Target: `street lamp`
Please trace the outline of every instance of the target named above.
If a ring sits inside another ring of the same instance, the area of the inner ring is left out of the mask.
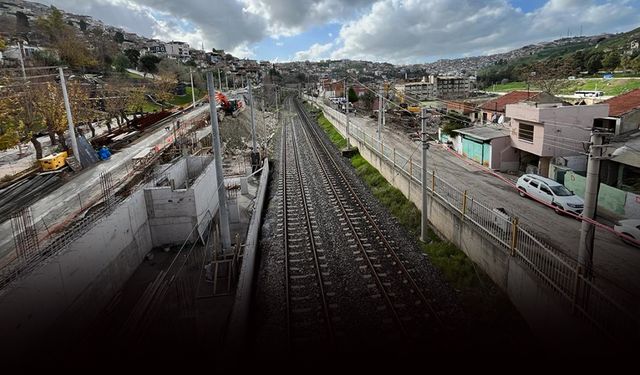
[[[530,96],[530,85],[529,78],[531,77],[535,77],[537,72],[533,71],[532,72],[531,71],[527,77],[527,81],[526,79],[527,85],[527,100],[529,100]]]

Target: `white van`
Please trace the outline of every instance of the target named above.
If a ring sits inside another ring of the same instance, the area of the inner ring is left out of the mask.
[[[524,174],[516,181],[516,186],[519,192],[520,196],[525,197],[527,194],[538,200],[554,206],[556,213],[570,212],[579,216],[582,212],[584,207],[584,203],[583,199],[577,196],[563,185],[553,180],[540,176],[532,174]]]

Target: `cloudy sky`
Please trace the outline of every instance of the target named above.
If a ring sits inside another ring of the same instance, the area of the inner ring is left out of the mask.
[[[343,58],[385,61],[402,64],[434,61],[441,58],[452,58],[502,52],[534,42],[556,39],[567,35],[592,34],[626,31],[640,26],[640,0],[179,0],[38,0],[70,12],[89,15],[105,22],[145,36],[168,40],[181,40],[198,47],[224,49],[235,56],[275,61],[312,60]]]

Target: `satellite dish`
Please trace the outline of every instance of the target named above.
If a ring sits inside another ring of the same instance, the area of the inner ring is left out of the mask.
[[[498,122],[497,120],[498,124],[500,124],[504,123],[504,115],[501,115],[498,120]]]

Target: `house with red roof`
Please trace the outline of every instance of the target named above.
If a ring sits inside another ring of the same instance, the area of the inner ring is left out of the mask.
[[[501,123],[505,122],[509,120],[505,115],[506,105],[524,102],[529,102],[541,104],[554,103],[563,103],[562,100],[546,92],[534,91],[512,91],[512,92],[486,102],[480,106],[480,110],[479,117],[484,123],[488,122]]]
[[[640,88],[604,101],[604,103],[609,104],[609,117],[615,120],[615,134],[621,134],[635,130],[640,129]]]

